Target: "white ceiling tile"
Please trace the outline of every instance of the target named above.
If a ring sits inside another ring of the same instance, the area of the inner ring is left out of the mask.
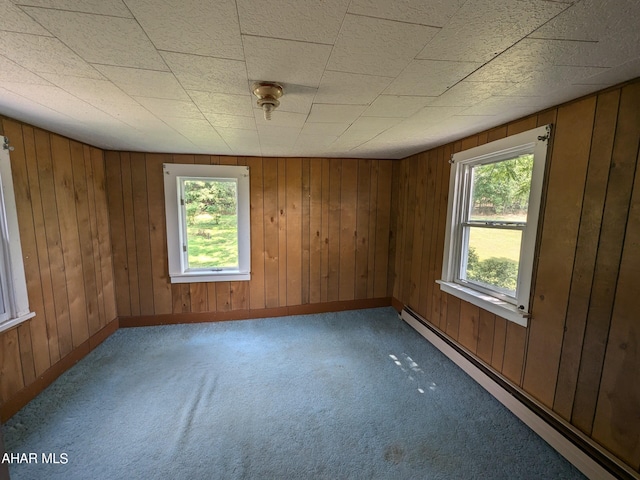
[[[106,80],[94,79],[55,74],[43,73],[42,76],[58,87],[90,104],[98,107],[103,104],[110,104],[137,105],[137,102],[112,83]]]
[[[323,77],[314,101],[316,103],[339,104],[355,104],[362,105],[372,103],[375,99],[391,82],[393,78],[331,71],[326,71]]]
[[[248,94],[248,83],[245,62],[241,61],[169,52],[162,52],[163,57],[184,88],[188,90],[198,90],[216,93],[239,94]]]
[[[398,1],[380,0],[352,0],[349,6],[349,13],[364,15],[373,17],[382,18],[417,24],[440,27],[444,26],[464,3],[467,0],[402,0]]]
[[[0,31],[0,51],[9,59],[29,70],[38,73],[55,73],[93,78],[103,78],[101,74],[56,38]]]
[[[284,0],[237,0],[238,11],[241,31],[244,34],[304,41],[325,44],[334,44],[349,4],[349,0],[324,0],[320,3],[316,0],[300,0],[296,1]]]
[[[331,45],[323,45],[298,41],[285,40],[244,35],[243,40],[245,48],[247,69],[249,78],[255,81],[276,81],[290,84],[314,87],[318,86],[332,49]]]
[[[166,70],[166,66],[150,41],[135,19],[108,16],[29,7],[25,7],[25,11],[89,63],[94,63],[162,70]]]
[[[143,96],[181,100],[189,100],[189,96],[171,72],[166,72],[133,68],[129,67],[122,67],[103,65],[94,65],[97,70],[128,94],[134,96]]]
[[[259,128],[261,125],[293,127],[301,129],[306,121],[307,115],[305,114],[296,113],[281,111],[278,109],[272,112],[272,119],[268,121],[264,119],[264,113],[261,109],[255,108],[253,111],[256,123]]]
[[[373,137],[401,122],[402,118],[366,117],[360,117],[354,121],[345,133],[349,135],[360,134],[371,137]]]
[[[248,95],[242,95],[219,93],[214,93],[192,90],[188,91],[190,97],[204,114],[215,113],[251,117],[253,114],[252,97]]]
[[[234,115],[230,115],[215,113],[209,113],[205,112],[205,116],[207,119],[215,128],[222,127],[238,129],[246,129],[250,130],[256,128],[256,122],[253,116],[249,117]]]
[[[337,141],[338,136],[318,135],[307,134],[301,133],[298,137],[296,141],[295,147],[303,150],[309,153],[315,153],[317,152],[316,156],[320,156],[320,152],[316,149],[326,147]]]
[[[26,14],[17,6],[13,4],[10,0],[0,0],[0,18],[2,21],[0,24],[0,30],[22,33],[26,33],[35,35],[52,36],[49,32]]]
[[[592,41],[598,41],[608,37],[612,33],[632,26],[636,29],[640,12],[640,3],[636,0],[583,0],[573,3],[570,7],[532,33],[530,37],[541,38]]]
[[[268,125],[258,125],[258,132],[261,146],[269,145],[276,146],[292,146],[295,144],[301,129],[299,128]]]
[[[314,104],[308,117],[307,122],[330,123],[353,123],[362,113],[366,109],[366,105],[345,105],[323,104]]]
[[[473,106],[465,109],[460,113],[465,116],[484,115],[490,116],[499,114],[505,111],[533,111],[544,102],[544,97],[528,96],[513,96],[495,96],[485,99]]]
[[[609,68],[597,67],[550,66],[542,70],[537,70],[530,75],[526,82],[511,85],[503,89],[502,93],[496,92],[497,95],[534,96],[544,96],[557,89],[563,88],[564,86],[578,83],[588,82],[588,79],[602,73],[606,72]]]
[[[450,61],[424,60],[414,60],[391,84],[384,92],[385,94],[396,95],[438,96],[464,78],[479,67],[481,63]]]
[[[433,102],[438,97],[422,96],[409,96],[387,95],[380,95],[365,111],[361,116],[386,117],[398,117],[405,118],[412,115],[425,106]]]
[[[578,83],[583,84],[599,85],[603,87],[616,84],[630,79],[640,77],[640,56],[629,61],[614,67],[608,69],[591,77],[583,79]]]
[[[318,88],[289,84],[285,83],[283,86],[284,90],[284,95],[280,99],[280,103],[279,110],[284,111],[308,114],[310,111]],[[256,103],[258,98],[252,97],[254,106]]]
[[[146,97],[134,97],[138,102],[152,113],[160,117],[172,117],[198,119],[203,119],[203,116],[199,109],[190,101],[185,101],[177,100]]]
[[[332,136],[337,138],[340,135],[349,127],[350,123],[320,123],[306,122],[301,131],[301,135],[308,136],[325,136],[330,137]]]
[[[488,83],[461,81],[432,101],[429,105],[443,107],[472,106],[493,95],[498,95],[505,92],[506,89],[513,88],[514,83],[504,82],[486,82]]]
[[[51,83],[41,76],[33,73],[25,68],[10,60],[0,54],[0,82],[11,82],[16,83],[37,84],[48,85]]]
[[[244,57],[235,1],[231,0],[220,0],[213,2],[209,0],[165,0],[161,2],[154,0],[127,0],[128,6],[157,49],[163,50],[242,60]]]
[[[460,8],[456,14],[420,53],[417,58],[424,59],[486,62],[511,46],[568,7],[567,4],[537,0],[520,1],[504,0],[469,0]]]
[[[352,15],[347,15],[340,33],[331,53],[327,69],[332,70],[364,74],[395,77],[406,67],[423,48],[426,44],[440,30],[437,28],[389,20]]]
[[[63,10],[121,17],[127,17],[131,18],[132,16],[129,10],[122,0],[13,0],[14,2],[23,6],[43,7],[49,9]]]

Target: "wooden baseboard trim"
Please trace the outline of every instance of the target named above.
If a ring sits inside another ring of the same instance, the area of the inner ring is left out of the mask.
[[[119,323],[117,317],[51,367],[38,377],[35,381],[28,385],[18,392],[0,407],[0,421],[4,423],[52,383],[61,375],[83,358],[105,340],[119,328]]]
[[[180,313],[170,314],[135,316],[119,317],[119,328],[125,328],[176,324],[201,323],[266,318],[285,316],[321,313],[391,306],[391,297],[354,300],[319,303],[250,310],[236,310],[220,312]]]
[[[399,312],[400,312],[403,310],[404,306],[404,304],[399,300],[394,297],[392,297],[391,300],[391,306]]]

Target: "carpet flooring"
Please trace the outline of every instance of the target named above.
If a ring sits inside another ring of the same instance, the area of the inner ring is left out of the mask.
[[[12,463],[10,467],[12,480],[137,479],[576,479],[585,477],[416,332],[399,319],[393,308],[383,308],[346,312],[231,322],[120,329],[7,422],[4,431],[8,453],[36,453],[37,462]]]

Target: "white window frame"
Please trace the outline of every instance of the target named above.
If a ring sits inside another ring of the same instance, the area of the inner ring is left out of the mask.
[[[0,151],[0,256],[0,302],[2,313],[0,313],[0,332],[10,329],[36,315],[30,311],[29,305],[20,238],[9,151],[9,140],[3,136],[3,145]]]
[[[168,261],[170,283],[213,282],[224,281],[241,281],[250,280],[251,269],[250,234],[250,193],[249,166],[181,164],[170,164],[163,164],[164,174],[165,208],[166,218]],[[237,181],[238,247],[238,268],[208,269],[188,269],[184,249],[186,245],[186,220],[181,203],[179,183],[183,179],[233,179]]]
[[[548,142],[551,134],[551,124],[540,127],[455,154],[452,157],[442,275],[442,279],[437,281],[442,291],[462,299],[513,322],[526,327],[530,316],[530,298],[535,249]],[[463,226],[466,210],[469,206],[468,189],[468,173],[472,166],[505,160],[532,152],[534,158],[526,226],[523,228],[516,296],[512,298],[477,286],[460,278],[464,253]]]

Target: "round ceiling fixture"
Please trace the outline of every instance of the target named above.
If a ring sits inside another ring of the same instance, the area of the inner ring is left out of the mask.
[[[271,120],[271,112],[277,108],[280,104],[279,99],[283,94],[283,89],[281,85],[273,82],[255,82],[252,86],[252,93],[258,98],[257,105],[261,107],[264,113],[265,120]]]

